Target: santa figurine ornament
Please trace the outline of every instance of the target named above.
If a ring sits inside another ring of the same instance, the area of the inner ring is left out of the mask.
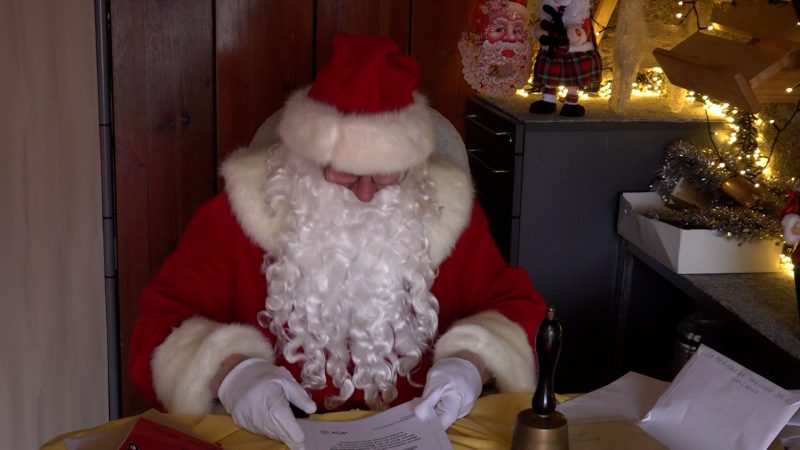
[[[469,30],[463,34],[458,46],[462,59],[464,77],[470,86],[481,94],[492,96],[508,96],[523,88],[530,77],[531,57],[530,28],[530,14],[526,5],[526,0],[478,0],[472,13]]]
[[[790,190],[788,202],[780,213],[780,219],[786,244],[795,245],[792,255],[792,261],[794,265],[796,294],[798,302],[798,306],[800,306],[800,245],[797,243],[800,242],[800,202],[798,199],[798,192]]]
[[[536,114],[548,114],[556,111],[556,96],[558,86],[566,86],[567,94],[559,115],[570,117],[582,117],[585,113],[585,108],[578,103],[578,89],[593,91],[598,89],[602,73],[602,63],[594,37],[590,14],[591,0],[541,0],[533,27],[533,35],[541,45],[535,59],[533,75],[533,89],[541,89],[543,93],[542,99],[534,102],[530,106],[530,112]]]

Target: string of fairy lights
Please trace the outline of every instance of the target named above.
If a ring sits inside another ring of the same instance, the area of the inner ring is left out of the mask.
[[[776,143],[781,134],[789,125],[800,110],[800,99],[796,104],[793,112],[783,125],[778,125],[775,119],[767,118],[742,110],[723,101],[718,101],[700,93],[688,91],[685,96],[685,101],[694,104],[700,104],[704,109],[707,118],[710,142],[716,157],[716,170],[723,169],[750,181],[755,188],[760,188],[762,183],[772,183],[780,181],[787,185],[797,186],[797,181],[794,177],[788,180],[775,180],[773,170],[770,166]],[[648,67],[639,71],[632,85],[631,97],[662,98],[666,97],[671,86],[661,67]],[[676,2],[680,11],[675,14],[679,25],[693,17],[698,30],[714,31],[714,25],[702,25],[697,9],[697,0],[685,0]],[[579,90],[580,99],[585,99],[591,96],[610,99],[613,89],[613,81],[609,79],[602,83],[597,92],[592,94]],[[794,268],[790,258],[791,248],[786,248],[781,258],[781,265],[787,272],[792,273]],[[768,126],[775,128],[771,143],[765,151],[765,133]],[[725,123],[727,129],[712,131],[710,124],[712,119]],[[566,87],[561,86],[558,93],[560,97],[566,95]],[[516,93],[525,97],[529,95],[528,90],[522,89]],[[799,86],[786,86],[786,92],[790,93]],[[598,33],[607,28],[603,27]]]

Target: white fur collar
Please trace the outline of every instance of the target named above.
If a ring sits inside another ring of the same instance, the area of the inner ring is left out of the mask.
[[[251,239],[268,253],[274,249],[274,237],[282,225],[286,211],[280,211],[273,215],[267,210],[263,196],[265,182],[269,176],[268,161],[272,154],[280,148],[280,143],[271,147],[242,148],[230,155],[221,166],[221,173],[225,182],[225,189],[229,199],[233,213],[245,232]],[[427,224],[428,237],[431,247],[432,262],[437,266],[448,257],[471,217],[473,193],[470,175],[461,167],[445,159],[432,156],[428,162],[428,170],[431,178],[436,187],[436,202],[441,207],[442,215]]]

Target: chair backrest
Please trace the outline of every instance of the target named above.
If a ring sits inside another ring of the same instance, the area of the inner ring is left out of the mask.
[[[446,158],[468,170],[469,168],[467,152],[462,138],[451,122],[437,111],[430,107],[430,109],[434,122],[435,144],[434,154]],[[279,141],[279,137],[277,132],[277,128],[283,109],[279,109],[264,121],[255,134],[249,146],[267,146],[275,143]]]

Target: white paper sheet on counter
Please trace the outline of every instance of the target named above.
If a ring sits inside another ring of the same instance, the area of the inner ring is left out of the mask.
[[[641,428],[669,448],[747,450],[767,448],[800,407],[800,394],[782,388],[708,347],[701,345],[639,424]]]

